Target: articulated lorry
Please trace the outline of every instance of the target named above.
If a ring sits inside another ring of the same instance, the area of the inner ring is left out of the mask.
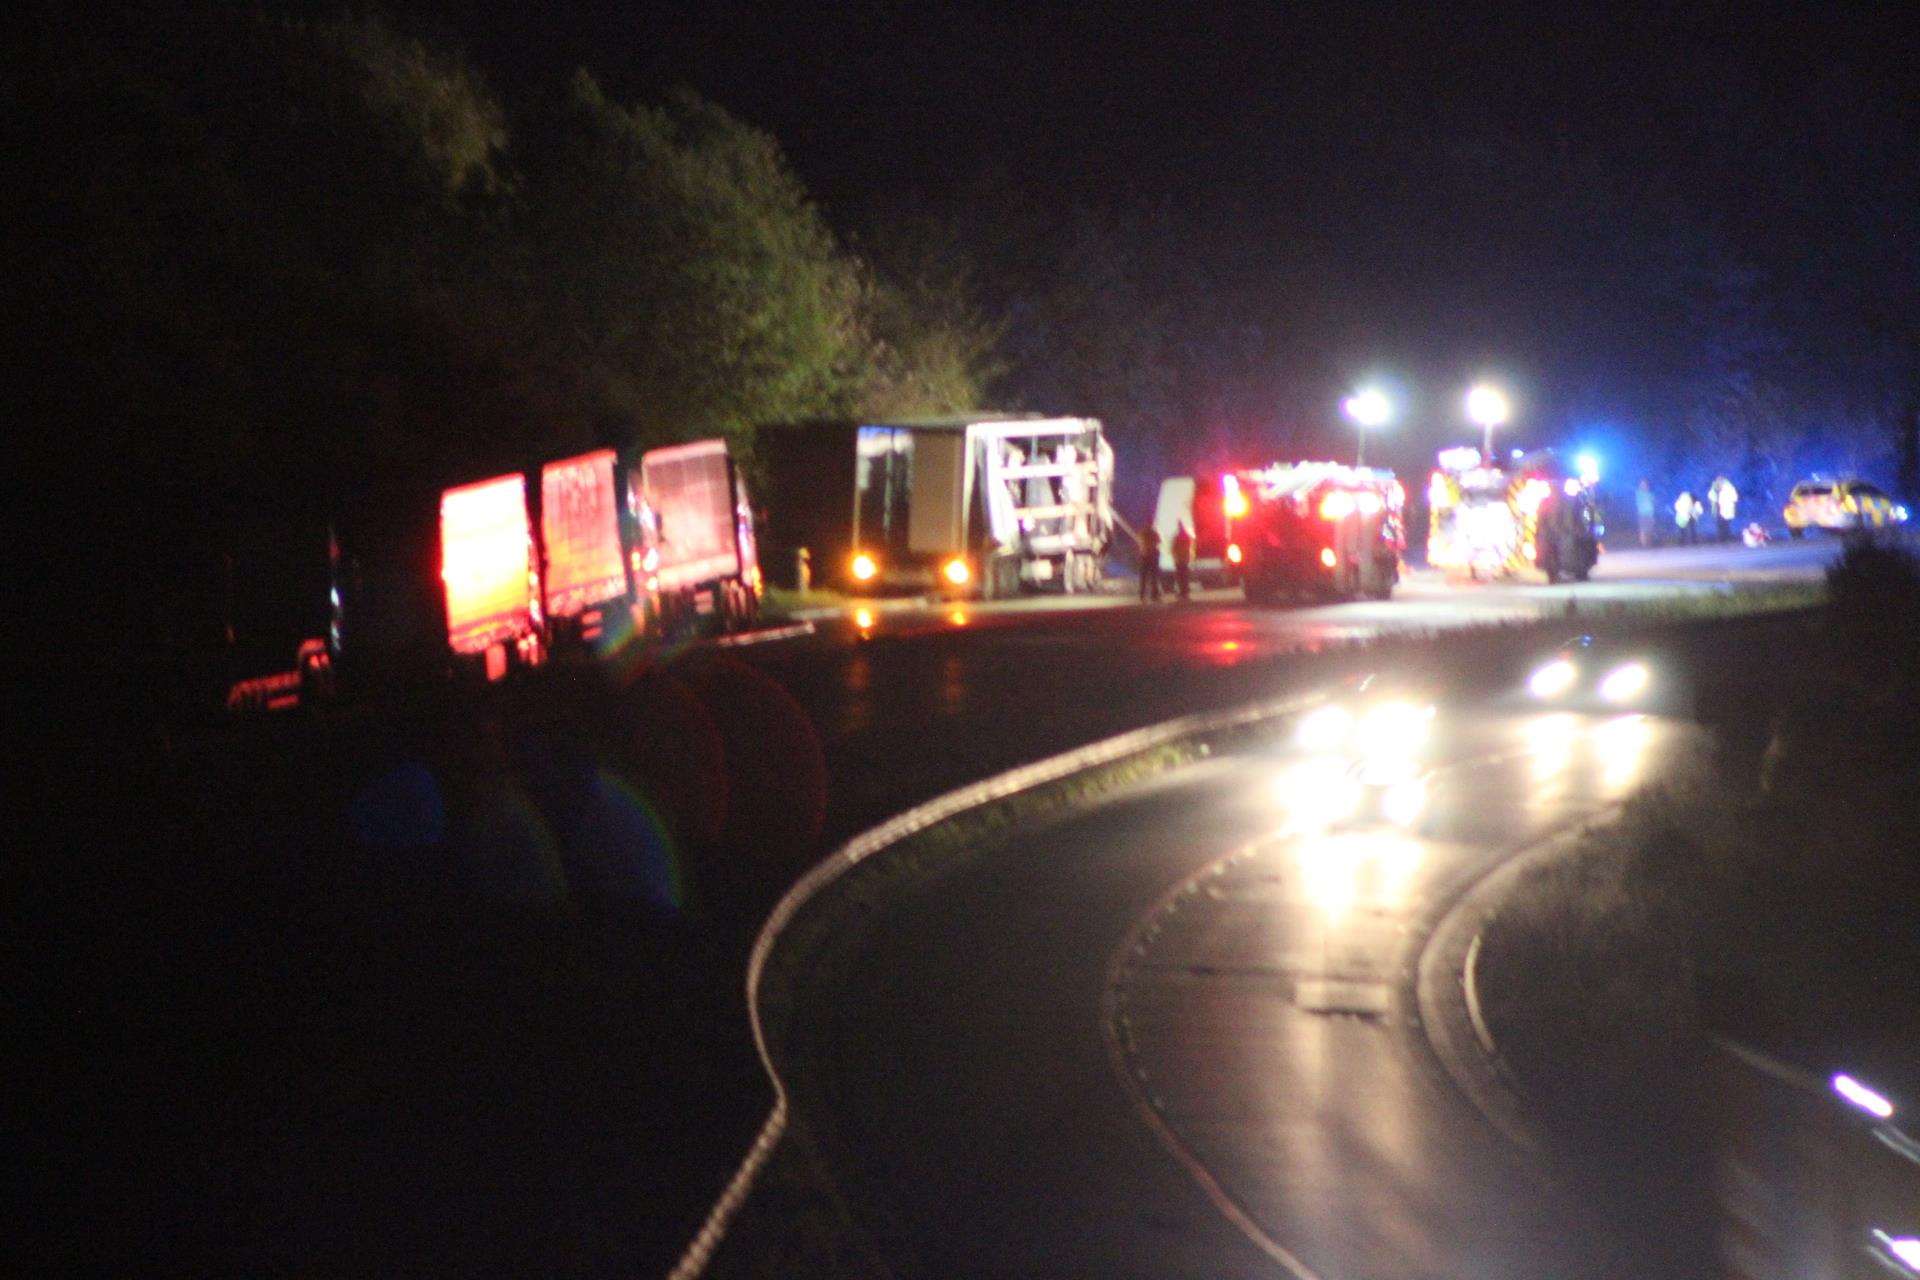
[[[739,630],[756,620],[763,588],[744,478],[723,441],[710,440],[649,450],[624,467],[617,451],[604,449],[444,489],[432,488],[371,485],[338,504],[331,521],[299,523],[271,576],[256,574],[285,605],[273,628],[257,627],[274,654],[253,659],[255,671],[295,658],[295,669],[247,675],[228,687],[232,710],[279,709],[334,693],[392,693],[467,669],[497,680],[514,668],[540,665],[555,651],[605,652],[637,636],[681,636],[698,629]]]
[[[804,553],[814,582],[862,592],[933,592],[956,597],[1005,598],[1026,589],[1091,590],[1102,581],[1101,559],[1115,525],[1112,506],[1113,454],[1096,419],[983,414],[885,423],[817,424],[768,434],[766,455],[775,486],[770,512],[773,544],[782,555]]]

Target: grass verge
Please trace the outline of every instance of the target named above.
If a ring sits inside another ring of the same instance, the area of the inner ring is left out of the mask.
[[[1577,1174],[1627,1212],[1684,1227],[1713,1213],[1702,1198],[1716,1135],[1707,1130],[1702,1064],[1707,1033],[1861,1065],[1879,1078],[1919,1082],[1920,1006],[1910,975],[1920,971],[1920,844],[1915,838],[1920,751],[1911,716],[1920,675],[1920,570],[1903,551],[1869,544],[1851,548],[1829,576],[1830,604],[1795,646],[1739,653],[1700,677],[1714,690],[1701,700],[1720,750],[1694,775],[1636,798],[1615,825],[1590,834],[1569,856],[1525,875],[1485,931],[1478,975],[1483,1011],[1517,1084]]]

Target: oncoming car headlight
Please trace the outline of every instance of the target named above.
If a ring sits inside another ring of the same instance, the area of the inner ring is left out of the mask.
[[[1357,745],[1362,752],[1370,754],[1408,752],[1416,749],[1424,743],[1431,732],[1436,709],[1432,706],[1404,700],[1378,702],[1364,712],[1358,726]]]
[[[1560,658],[1543,665],[1532,673],[1528,681],[1529,690],[1536,698],[1547,699],[1559,697],[1570,689],[1578,678],[1578,667],[1570,659]]]
[[[1644,662],[1632,661],[1616,667],[1605,676],[1598,687],[1602,698],[1611,703],[1625,703],[1641,695],[1650,684],[1651,674]]]

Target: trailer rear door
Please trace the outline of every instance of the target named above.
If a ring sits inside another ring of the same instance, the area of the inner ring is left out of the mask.
[[[626,595],[627,587],[621,544],[615,480],[616,457],[612,450],[603,450],[547,464],[542,471],[541,529],[546,558],[545,588],[547,614],[552,617],[575,617],[597,604]]]
[[[538,578],[532,567],[532,530],[527,512],[525,478],[517,473],[444,491],[441,500],[441,573],[446,595],[449,646],[457,653],[476,653],[533,632]]]
[[[655,573],[661,590],[677,590],[736,576],[741,573],[729,463],[725,442],[717,439],[649,451],[641,461],[643,498],[653,515],[660,561]]]
[[[923,430],[914,432],[909,513],[909,551],[914,554],[939,556],[965,550],[965,467],[968,433],[957,430]]]

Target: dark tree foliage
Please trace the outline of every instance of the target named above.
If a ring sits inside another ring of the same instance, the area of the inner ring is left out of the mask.
[[[88,560],[102,642],[110,649],[230,645],[244,579],[295,591],[288,559],[312,565],[327,520],[348,503],[430,508],[432,489],[599,445],[640,446],[719,433],[748,448],[758,426],[845,414],[872,403],[900,413],[969,407],[981,397],[993,339],[949,277],[881,275],[839,243],[770,137],[690,93],[655,106],[614,103],[584,71],[551,99],[506,103],[461,56],[371,16],[324,17],[184,3],[84,19],[44,11],[27,73],[7,84],[5,140],[23,168],[12,272],[28,327],[25,467],[50,481],[30,487],[89,507],[63,548]]]

